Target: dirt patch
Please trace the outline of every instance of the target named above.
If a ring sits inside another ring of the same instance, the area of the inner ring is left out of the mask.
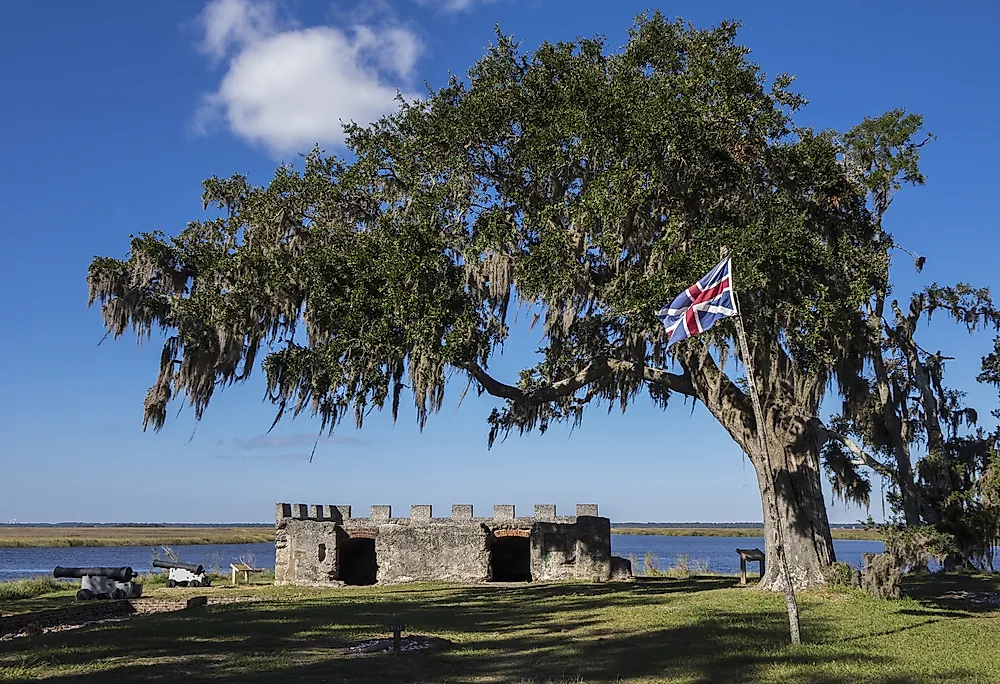
[[[401,638],[400,649],[402,653],[408,653],[421,652],[425,653],[439,651],[451,646],[452,642],[446,639],[436,637],[417,635],[410,635]],[[358,642],[346,649],[349,655],[374,654],[391,654],[393,650],[393,638],[384,638]]]
[[[132,614],[115,617],[95,620],[87,622],[72,624],[62,624],[46,627],[42,627],[35,625],[29,625],[17,632],[5,634],[0,637],[0,641],[9,641],[14,639],[41,635],[56,632],[60,632],[72,630],[93,625],[97,625],[110,623],[125,622],[132,618]]]
[[[982,605],[989,605],[1000,606],[1000,592],[982,592],[960,591],[951,591],[941,595],[941,598],[947,600],[962,601]]]

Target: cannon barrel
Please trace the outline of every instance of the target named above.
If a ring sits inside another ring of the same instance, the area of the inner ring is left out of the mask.
[[[199,564],[170,561],[166,561],[155,559],[151,562],[153,567],[168,569],[172,568],[183,569],[195,574],[202,574],[204,571],[203,565]]]
[[[113,580],[121,582],[128,582],[138,575],[129,567],[68,567],[56,566],[53,571],[53,576],[57,578],[82,578],[86,576],[99,577],[106,577]]]

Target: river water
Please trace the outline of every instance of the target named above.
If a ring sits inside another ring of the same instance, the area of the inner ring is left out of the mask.
[[[690,564],[707,564],[708,571],[724,574],[738,573],[739,563],[735,548],[764,548],[764,538],[740,537],[692,537],[612,534],[612,554],[636,558],[641,564],[648,551],[657,557],[658,567],[663,569],[675,564],[679,556],[686,555]],[[98,566],[109,567],[130,566],[137,572],[149,572],[154,554],[150,547],[73,547],[69,548],[32,548],[0,549],[0,581],[27,577],[50,576],[55,566],[87,567]],[[237,544],[173,546],[172,551],[184,562],[204,564],[207,571],[229,573],[229,563],[249,560],[255,567],[274,568],[275,552],[273,543],[255,544]],[[861,568],[863,552],[879,553],[884,549],[881,541],[834,540],[837,559]],[[756,563],[751,563],[752,572],[756,572]]]

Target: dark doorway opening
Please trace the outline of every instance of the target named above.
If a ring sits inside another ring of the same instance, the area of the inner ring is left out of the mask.
[[[344,540],[338,540],[338,551],[339,579],[348,585],[371,585],[376,583],[377,577],[377,563],[374,539],[366,538],[349,538]]]
[[[498,582],[531,582],[530,541],[527,537],[499,537],[491,543],[491,580]]]

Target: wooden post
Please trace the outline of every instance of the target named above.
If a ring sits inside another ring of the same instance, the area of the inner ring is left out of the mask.
[[[393,634],[393,653],[398,656],[401,652],[401,632],[405,629],[405,625],[399,618],[395,618],[389,626],[389,628]]]
[[[747,581],[747,572],[746,559],[744,555],[740,554],[740,585],[746,585]]]
[[[788,613],[791,643],[796,644],[801,643],[799,615],[792,580],[785,555],[783,535],[779,508],[776,501],[777,493],[767,442],[764,434],[765,422],[756,385],[752,359],[749,351],[742,319],[742,314],[738,301],[732,262],[730,262],[730,284],[733,301],[736,312],[735,320],[741,352],[747,372],[748,388],[755,416],[759,446],[765,461],[765,491],[769,490],[771,495],[764,497],[770,505],[772,517],[775,523],[777,559],[784,578],[786,607]],[[722,247],[723,259],[728,255],[728,248]],[[761,561],[761,576],[765,565]]]

